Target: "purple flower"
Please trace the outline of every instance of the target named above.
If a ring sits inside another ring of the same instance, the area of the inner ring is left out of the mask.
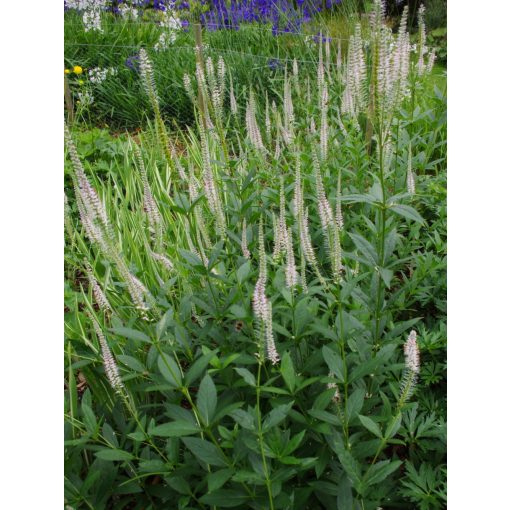
[[[138,55],[134,55],[129,57],[125,60],[125,64],[128,68],[137,72],[139,71],[139,64],[140,60]]]

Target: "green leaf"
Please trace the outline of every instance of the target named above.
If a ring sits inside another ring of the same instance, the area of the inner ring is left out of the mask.
[[[359,251],[361,252],[371,265],[376,266],[378,265],[378,257],[375,249],[365,238],[360,235],[352,233],[349,234]]]
[[[114,327],[109,330],[117,335],[136,341],[151,342],[150,338],[144,333],[130,328],[124,327]]]
[[[296,382],[296,377],[295,372],[290,354],[287,352],[282,356],[281,366],[280,371],[281,369],[282,376],[287,386],[293,393],[295,388]]]
[[[217,391],[212,378],[207,374],[203,379],[200,385],[197,397],[197,407],[205,421],[206,425],[210,425],[213,419],[217,404]]]
[[[185,375],[185,382],[188,386],[198,378],[209,363],[212,358],[218,353],[218,349],[214,349],[216,350],[211,351],[206,354],[204,354],[197,359],[189,369]]]
[[[167,311],[159,321],[156,326],[156,335],[158,339],[158,340],[162,338],[163,335],[166,331],[172,322],[173,318],[173,309],[171,308],[167,310]]]
[[[198,433],[201,429],[198,425],[185,421],[174,421],[163,424],[157,426],[150,430],[151,435],[165,437],[179,437],[191,435]]]
[[[391,288],[391,281],[393,276],[393,272],[389,269],[381,267],[378,268],[379,272],[387,288]]]
[[[103,460],[110,461],[125,461],[134,459],[134,456],[128,452],[122,450],[114,449],[104,449],[94,453],[97,457]]]
[[[201,497],[199,501],[208,505],[227,508],[231,508],[246,504],[249,498],[247,494],[243,492],[231,489],[221,489],[205,495]]]
[[[344,366],[343,361],[339,354],[335,352],[327,346],[323,346],[322,351],[323,357],[329,369],[339,381],[340,383],[344,383]]]
[[[419,223],[422,224],[424,223],[424,220],[420,214],[413,208],[409,206],[402,204],[395,204],[391,206],[390,205],[389,210],[394,212],[408,219],[410,219]]]
[[[352,508],[353,504],[352,490],[351,485],[347,477],[342,477],[342,478],[338,485],[337,506],[337,510],[343,510]]]
[[[353,484],[357,484],[361,482],[361,477],[360,475],[361,471],[359,463],[355,460],[351,453],[347,450],[342,446],[335,449],[340,462],[346,473],[349,479]]]
[[[83,420],[86,428],[89,433],[94,436],[97,432],[97,421],[94,413],[90,407],[84,403],[82,403],[81,408],[83,416]]]
[[[235,471],[231,467],[226,469],[222,469],[218,471],[209,473],[207,477],[208,488],[208,492],[212,492],[220,488],[231,478]]]
[[[256,383],[254,375],[246,369],[244,368],[235,368],[235,370],[245,381],[248,385],[255,387]]]
[[[248,278],[251,268],[251,262],[247,261],[237,269],[237,277],[240,283],[242,283]]]
[[[347,195],[343,195],[339,198],[342,202],[355,203],[374,203],[377,201],[376,198],[370,195],[358,194],[351,194]]]
[[[376,435],[377,437],[382,438],[382,432],[378,424],[375,422],[369,417],[361,415],[357,415],[360,420],[363,426],[372,433]]]
[[[370,467],[365,476],[364,484],[367,486],[373,485],[382,481],[386,478],[397,469],[399,468],[402,462],[398,460],[397,461],[383,460]]]
[[[315,418],[326,423],[336,426],[340,426],[342,424],[340,419],[338,416],[319,409],[310,409],[307,413]]]
[[[286,446],[284,450],[283,455],[287,456],[294,452],[299,446],[301,443],[303,439],[306,432],[306,430],[302,430],[302,431],[293,437],[292,438]]]
[[[180,370],[178,366],[173,357],[165,353],[159,356],[157,361],[159,369],[163,376],[173,387],[178,388],[182,386],[182,378]]]
[[[146,369],[142,363],[137,359],[133,357],[126,355],[117,355],[117,359],[122,363],[136,372],[142,373],[146,371]]]
[[[224,459],[221,450],[212,443],[206,440],[197,438],[183,438],[182,440],[186,446],[194,455],[198,459],[207,464],[222,467],[227,467],[228,465]]]
[[[242,427],[250,430],[255,430],[255,424],[254,417],[246,411],[238,409],[228,414]]]
[[[201,259],[195,254],[194,253],[184,249],[179,249],[180,254],[191,266],[196,267],[204,266],[204,265]]]
[[[352,394],[348,396],[346,411],[348,422],[351,422],[354,417],[356,417],[361,410],[363,405],[365,392],[362,388],[357,388]]]
[[[263,424],[262,429],[263,432],[266,432],[274,427],[284,420],[292,407],[294,402],[290,402],[290,403],[278,406],[269,413]]]

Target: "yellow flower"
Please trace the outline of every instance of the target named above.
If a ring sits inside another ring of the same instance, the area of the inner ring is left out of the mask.
[[[78,83],[79,85],[83,85],[84,83],[84,81],[83,80],[79,80]]]
[[[65,69],[64,72],[66,74],[70,74],[71,72],[71,70],[69,69]]]
[[[73,71],[76,74],[82,74],[83,70],[82,67],[78,66],[74,66]]]

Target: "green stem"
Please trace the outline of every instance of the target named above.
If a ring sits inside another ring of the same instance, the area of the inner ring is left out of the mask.
[[[260,404],[260,387],[261,371],[262,363],[259,359],[257,379],[256,395],[257,403],[258,432],[258,436],[261,454],[263,463],[263,467],[265,476],[265,481],[269,499],[270,509],[274,510],[274,506],[273,502],[271,481],[269,475],[266,459],[264,452],[263,444],[262,422]]]

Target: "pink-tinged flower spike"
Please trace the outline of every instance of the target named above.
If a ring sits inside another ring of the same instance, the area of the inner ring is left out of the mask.
[[[157,93],[152,65],[150,60],[145,49],[141,48],[139,52],[139,59],[140,73],[142,78],[142,82],[146,92],[149,97],[152,107],[159,112],[159,99]]]
[[[327,85],[325,82],[322,92],[321,105],[321,123],[320,138],[321,160],[324,161],[327,159],[328,149],[328,90]]]
[[[190,76],[186,73],[185,73],[183,77],[183,82],[185,90],[189,97],[193,104],[194,102],[195,104],[196,98],[195,93],[193,88],[192,85]]]
[[[426,71],[429,75],[432,71],[433,67],[436,57],[436,50],[434,47],[429,53],[428,64],[427,62]]]
[[[265,249],[264,244],[264,235],[262,217],[259,224],[259,277],[255,286],[253,297],[253,308],[255,316],[262,321],[263,325],[267,322],[269,314],[268,300],[265,294],[267,277],[267,266]]]
[[[92,268],[87,260],[85,262],[85,268],[89,284],[92,289],[93,296],[96,302],[100,309],[106,312],[111,312],[112,308],[107,298],[93,274]]]
[[[412,372],[417,375],[420,370],[420,353],[419,348],[417,342],[417,336],[416,331],[412,330],[404,346],[404,351],[406,368]]]
[[[286,206],[285,199],[284,180],[282,176],[280,179],[280,209],[279,218],[276,225],[275,231],[275,235],[273,257],[275,261],[279,261],[280,257],[287,247],[287,229],[285,216]]]
[[[256,117],[256,104],[254,92],[250,91],[249,101],[246,110],[246,125],[247,131],[250,141],[257,150],[265,151],[265,149],[257,122]]]
[[[124,387],[124,385],[120,377],[118,367],[108,345],[105,337],[96,319],[90,314],[88,314],[92,321],[94,329],[99,340],[105,372],[111,386],[117,393],[122,394]]]
[[[298,274],[295,263],[294,252],[292,238],[292,233],[291,228],[287,229],[286,240],[287,245],[286,248],[286,268],[285,270],[287,288],[292,289],[298,284]]]
[[[401,392],[398,404],[399,409],[409,398],[412,394],[417,381],[417,379],[420,369],[420,353],[417,341],[417,334],[413,329],[410,333],[408,338],[404,345],[405,369],[401,385]]]
[[[272,307],[270,302],[268,302],[267,309],[267,317],[266,321],[264,325],[265,333],[266,346],[267,354],[268,358],[273,365],[277,364],[280,360],[280,357],[276,347],[273,334],[272,321]]]
[[[333,225],[334,222],[332,209],[326,196],[322,180],[319,163],[316,152],[314,150],[312,156],[316,185],[316,190],[319,214],[323,230],[325,235],[328,236],[329,227]]]
[[[165,255],[157,253],[150,251],[150,254],[153,259],[161,263],[168,271],[172,271],[174,268],[173,264]]]
[[[269,144],[271,143],[271,134],[272,126],[270,114],[270,110],[268,97],[266,91],[266,100],[265,115],[265,119],[266,137]]]
[[[146,170],[141,151],[136,142],[133,146],[143,185],[143,207],[149,222],[149,229],[154,237],[157,245],[160,246],[162,242],[163,230],[163,221],[156,202],[152,194],[149,184]]]
[[[418,26],[419,32],[418,53],[417,72],[419,76],[423,75],[426,70],[425,66],[424,57],[428,49],[426,45],[426,32],[424,16],[425,14],[425,5],[421,4],[418,11]]]
[[[284,90],[284,128],[287,135],[289,139],[288,144],[292,143],[294,136],[294,109],[292,99],[291,87],[291,83],[285,75]]]
[[[95,190],[87,178],[69,130],[66,124],[64,124],[64,131],[66,144],[69,154],[78,186],[77,191],[81,198],[86,214],[91,222],[97,221],[108,235],[110,233],[110,229],[105,208]]]
[[[244,258],[249,259],[251,255],[249,249],[248,250],[247,233],[247,227],[246,220],[247,219],[243,218],[242,231],[241,248],[243,255]]]
[[[233,87],[232,78],[230,75],[230,108],[233,115],[237,115],[238,111],[238,106]]]

